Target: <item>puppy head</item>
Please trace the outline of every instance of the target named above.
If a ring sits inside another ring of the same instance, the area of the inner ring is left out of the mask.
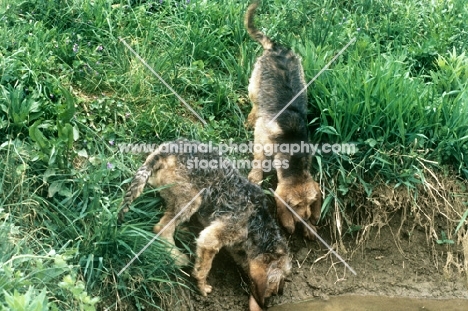
[[[289,275],[291,267],[290,258],[289,258],[286,250],[281,250],[274,254],[261,254],[249,262],[249,275],[252,283],[251,286],[251,296],[249,302],[249,311],[261,311],[265,306],[265,300],[273,295],[282,295],[286,277]]]
[[[321,210],[321,193],[318,184],[311,179],[304,182],[290,183],[279,183],[275,192],[281,199],[275,197],[279,219],[284,228],[291,234],[295,232],[295,224],[300,221],[294,217],[287,206],[291,207],[302,219],[307,220],[311,219],[314,224],[319,221]]]

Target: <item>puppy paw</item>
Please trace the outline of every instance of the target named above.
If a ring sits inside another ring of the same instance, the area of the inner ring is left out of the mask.
[[[157,225],[154,225],[153,230],[154,233],[157,234],[161,231],[164,226],[159,224],[155,224]]]
[[[312,232],[311,232],[310,228],[311,230],[312,228],[315,233],[317,232],[317,228],[309,222],[308,223],[309,226],[307,226],[303,225],[303,233],[304,237],[310,240],[314,240],[316,239],[316,235]]]
[[[295,231],[296,224],[293,218],[291,213],[282,209],[278,210],[278,217],[280,222],[282,226],[289,234],[293,234]]]
[[[316,238],[315,234],[312,233],[309,228],[308,228],[304,226],[303,231],[303,233],[304,237],[310,240],[315,240]],[[311,225],[310,227],[312,228],[314,232],[317,232],[316,227]]]
[[[171,251],[171,257],[174,259],[176,266],[180,267],[184,267],[189,265],[190,263],[188,256],[177,249],[175,248],[174,247]]]
[[[248,180],[253,183],[258,184],[262,181],[263,177],[263,172],[260,168],[260,170],[256,169],[252,169],[250,173],[248,175]]]
[[[199,283],[198,286],[201,294],[206,297],[207,295],[208,294],[212,292],[212,286],[205,283]]]

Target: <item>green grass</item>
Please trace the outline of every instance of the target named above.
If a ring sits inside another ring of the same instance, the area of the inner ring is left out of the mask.
[[[161,214],[160,203],[152,190],[136,202],[128,221],[119,228],[116,224],[116,211],[130,178],[143,159],[142,155],[118,153],[118,143],[159,142],[181,137],[218,142],[244,142],[253,138],[243,126],[250,107],[247,96],[248,79],[260,47],[247,36],[242,20],[247,3],[243,1],[76,1],[16,1],[1,4],[0,17],[0,239],[8,242],[0,244],[0,303],[6,311],[23,298],[26,311],[46,300],[50,308],[91,311],[99,302],[102,308],[117,301],[140,308],[162,308],[175,303],[170,296],[185,286],[191,286],[175,266],[160,243],[153,243],[129,269],[117,277],[118,271],[154,236],[150,230]],[[355,36],[358,40],[308,89],[311,141],[319,143],[355,142],[360,150],[354,155],[315,155],[313,172],[322,181],[326,194],[323,210],[325,219],[331,215],[337,202],[346,218],[344,198],[358,184],[370,195],[376,185],[372,183],[376,175],[384,182],[414,190],[424,180],[425,168],[435,171],[453,171],[462,178],[468,178],[467,146],[468,132],[468,58],[463,52],[468,46],[468,12],[463,0],[429,2],[420,0],[294,1],[270,0],[263,3],[257,18],[258,26],[276,40],[292,47],[302,58],[307,81],[315,76],[334,55]],[[208,124],[204,126],[118,39],[123,38],[168,82]],[[180,232],[181,244],[192,238]]]

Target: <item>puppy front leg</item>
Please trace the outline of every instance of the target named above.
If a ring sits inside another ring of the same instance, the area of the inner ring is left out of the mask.
[[[308,225],[308,227],[303,224],[302,223],[303,231],[303,236],[309,240],[313,240],[317,237],[316,236],[313,232],[310,231],[311,228],[315,233],[317,233],[317,229],[315,225],[315,222],[311,221],[311,219],[307,220],[305,220]]]
[[[317,230],[316,226],[320,220],[322,203],[322,195],[319,187],[317,183],[315,183],[315,186],[317,193],[315,200],[311,205],[310,210],[311,208],[310,218],[306,221],[315,232],[317,232]],[[314,240],[316,237],[310,230],[304,226],[304,236],[310,240]]]
[[[218,251],[212,249],[208,249],[203,247],[197,248],[197,258],[194,269],[193,275],[197,280],[197,284],[201,294],[204,296],[212,292],[212,286],[207,283],[207,277],[211,268],[214,257]]]
[[[293,215],[289,210],[283,203],[282,201],[276,198],[277,212],[277,214],[281,224],[286,230],[289,234],[293,234],[295,230],[296,220],[295,220]]]
[[[200,293],[205,296],[212,291],[212,286],[208,284],[206,280],[212,265],[212,262],[215,256],[223,245],[222,241],[221,241],[224,229],[224,225],[220,222],[214,222],[203,230],[197,240],[197,256],[194,268],[193,275],[197,280]]]
[[[255,183],[257,184],[261,182],[263,178],[263,168],[262,166],[264,162],[263,162],[266,158],[263,152],[263,150],[255,150],[254,153],[254,162],[256,166],[252,168],[248,175],[248,178],[250,182]]]

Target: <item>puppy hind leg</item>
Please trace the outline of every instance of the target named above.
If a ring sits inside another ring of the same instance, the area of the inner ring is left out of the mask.
[[[186,206],[189,204],[180,201],[166,200],[167,210],[163,216],[157,224],[153,228],[153,233],[160,234],[160,238],[168,242],[172,247],[170,251],[172,256],[175,260],[177,266],[187,266],[190,262],[188,257],[183,253],[179,251],[175,245],[174,236],[175,231],[178,225],[183,222],[189,220],[192,215],[198,208],[201,203],[201,199],[197,198],[190,206]],[[177,217],[175,211],[180,212],[183,207],[187,208]],[[177,211],[176,206],[180,208]]]
[[[175,260],[175,264],[180,267],[187,266],[190,262],[188,256],[180,251],[175,245],[174,234],[177,224],[181,221],[177,222],[175,219],[172,223],[171,220],[174,219],[174,215],[171,212],[166,212],[158,224],[154,225],[153,232],[160,235],[159,238],[165,242],[170,248],[171,257]]]
[[[258,107],[255,103],[252,103],[252,109],[247,118],[246,124],[246,128],[254,128],[257,119],[257,115]]]
[[[246,124],[246,128],[254,128],[257,119],[258,109],[258,95],[260,87],[260,80],[261,74],[260,65],[259,62],[255,63],[253,72],[249,81],[248,90],[249,97],[252,104],[252,109],[248,116]]]

